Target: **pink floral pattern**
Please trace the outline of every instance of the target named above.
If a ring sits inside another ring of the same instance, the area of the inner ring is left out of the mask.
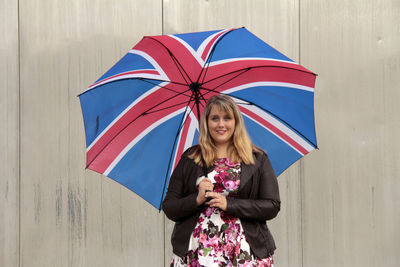
[[[273,261],[272,257],[261,259],[256,258],[251,252],[243,231],[240,219],[232,216],[217,208],[212,208],[206,205],[201,213],[196,226],[192,234],[189,244],[189,248],[187,256],[183,258],[173,255],[170,267],[177,267],[186,266],[199,267],[204,266],[211,267],[230,266],[250,267],[254,266],[265,267],[273,267]],[[240,184],[240,163],[233,163],[227,158],[223,158],[216,161],[214,170],[208,174],[208,178],[214,182],[214,191],[222,194],[226,196],[234,196],[238,191]],[[199,177],[197,183],[198,184],[205,177]]]

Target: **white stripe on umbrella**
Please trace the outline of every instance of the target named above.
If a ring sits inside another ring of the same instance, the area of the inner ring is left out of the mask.
[[[118,155],[107,168],[103,174],[107,176],[114,168],[120,161],[129,151],[133,146],[137,143],[145,136],[150,132],[163,123],[172,118],[184,112],[185,108],[182,108],[166,116],[152,124],[147,128],[143,131],[126,146]]]
[[[266,86],[269,87],[285,87],[302,90],[312,92],[314,92],[314,88],[302,85],[290,83],[280,82],[273,82],[267,81],[269,82],[257,82],[245,84],[232,88],[225,90],[221,93],[225,94],[229,94],[238,91],[249,88]]]
[[[259,108],[253,105],[241,105],[239,102],[239,105],[243,111],[243,109],[248,110],[256,114],[264,120],[270,124],[277,128],[282,132],[288,137],[290,138],[290,142],[286,141],[284,136],[278,135],[280,134],[266,127],[261,121],[257,120],[253,117],[246,114],[246,112],[242,112],[244,116],[245,116],[252,120],[273,134],[284,142],[300,154],[303,155],[308,154],[301,151],[292,144],[298,145],[306,151],[309,152],[315,149],[315,148],[294,131],[266,112]],[[239,99],[235,99],[235,101],[240,101]]]
[[[106,127],[96,138],[97,139],[93,140],[91,144],[87,147],[87,151],[89,151],[93,146],[109,129],[123,116],[130,110],[138,103],[143,99],[150,95],[154,92],[165,86],[169,84],[170,83],[162,83],[158,85],[147,91],[146,92],[136,99],[126,108]]]

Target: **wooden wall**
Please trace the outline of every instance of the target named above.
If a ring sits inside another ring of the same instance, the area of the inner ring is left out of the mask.
[[[84,168],[85,156],[83,123],[77,95],[93,82],[145,35],[167,34],[245,26],[254,33],[285,54],[318,74],[315,100],[318,143],[320,148],[289,168],[279,179],[283,210],[270,224],[278,245],[275,260],[278,267],[371,266],[397,267],[400,261],[400,140],[400,15],[400,0],[362,1],[329,0],[325,1],[297,0],[278,1],[270,0],[25,0],[0,0],[0,122],[2,126],[0,132],[0,266],[11,267],[74,266],[168,266],[171,254],[170,237],[173,224],[162,214],[134,194],[113,181]]]
[[[0,122],[1,126],[0,135],[0,238],[0,266],[18,266],[19,262],[19,214],[20,210],[19,199],[20,178],[19,157],[19,113],[19,59],[18,26],[18,5],[17,1],[0,1],[0,76]]]

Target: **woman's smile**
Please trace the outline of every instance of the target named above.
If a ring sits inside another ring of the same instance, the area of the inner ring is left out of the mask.
[[[209,133],[213,140],[216,146],[225,145],[230,144],[235,128],[235,120],[232,114],[230,114],[224,111],[219,109],[218,107],[214,106],[211,110],[207,120],[208,125]]]

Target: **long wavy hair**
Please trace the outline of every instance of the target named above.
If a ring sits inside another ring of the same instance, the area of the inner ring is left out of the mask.
[[[203,161],[208,166],[212,165],[217,156],[215,143],[210,135],[208,127],[208,118],[212,108],[215,106],[219,108],[219,110],[223,111],[234,117],[235,121],[235,127],[230,144],[228,148],[228,156],[232,162],[242,162],[246,164],[254,164],[253,151],[261,151],[254,146],[247,132],[242,115],[238,107],[231,97],[224,95],[215,95],[209,99],[204,109],[200,119],[199,128],[199,136],[197,149],[188,157],[192,158],[199,165],[203,166]]]

